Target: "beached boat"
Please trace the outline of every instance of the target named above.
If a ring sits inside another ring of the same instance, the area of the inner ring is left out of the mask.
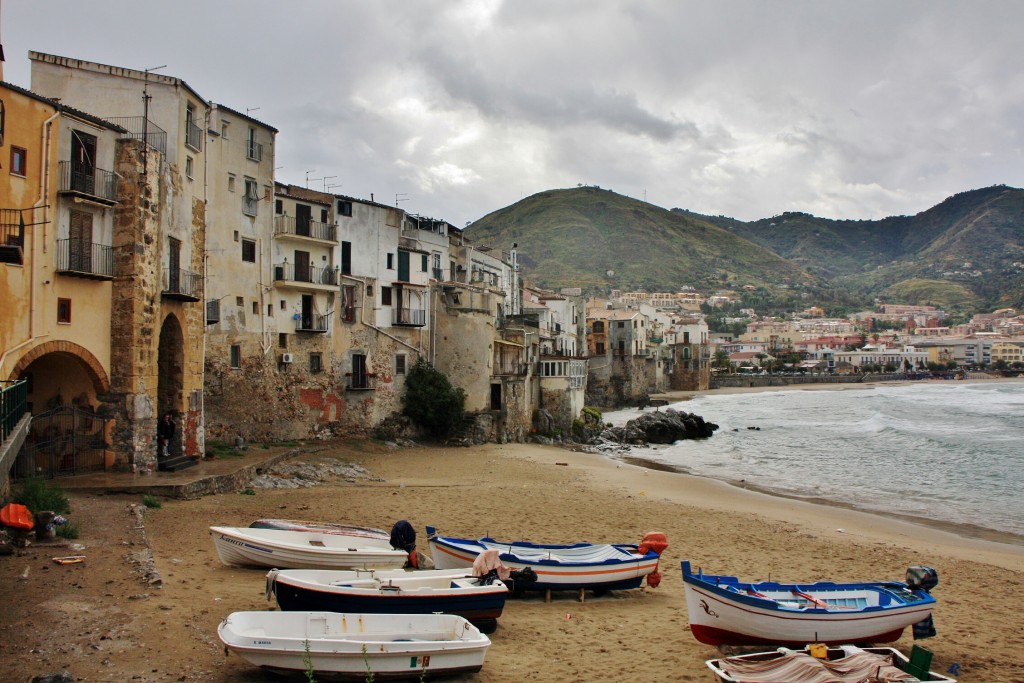
[[[718,576],[692,572],[689,561],[682,561],[682,570],[690,629],[697,641],[713,645],[777,644],[801,647],[807,643],[858,644],[897,641],[905,627],[929,618],[936,601],[923,589],[896,582],[860,583],[840,583],[824,582],[798,584],[770,582],[744,583],[732,576]]]
[[[220,559],[227,565],[293,569],[342,569],[401,568],[408,560],[408,552],[394,549],[388,540],[359,536],[274,529],[211,526],[210,530]]]
[[[533,569],[537,580],[524,586],[531,590],[605,590],[638,588],[646,576],[656,575],[660,553],[667,545],[662,534],[654,531],[641,545],[577,543],[569,545],[551,544],[537,544],[525,541],[500,542],[488,537],[474,540],[438,536],[435,527],[427,526],[428,541],[436,567],[440,569],[471,568],[478,556],[489,550],[497,551],[501,564],[513,570]],[[648,580],[652,586],[657,585],[656,580]]]
[[[898,650],[888,647],[856,647],[849,644],[838,647],[816,647],[800,650],[781,648],[772,651],[753,653],[707,660],[706,664],[721,683],[777,683],[781,681],[799,681],[809,683],[887,683],[906,681],[956,683],[955,679],[930,671],[932,652],[915,644],[909,658]]]
[[[476,672],[482,668],[490,639],[465,619],[454,615],[393,615],[320,612],[244,611],[230,614],[218,627],[218,635],[226,647],[254,665],[280,673],[308,673],[311,669],[314,677],[356,681],[430,678]]]
[[[416,571],[395,570],[341,571],[319,570],[271,570],[267,575],[267,598],[275,597],[280,609],[292,611],[316,610],[338,612],[368,613],[419,614],[444,613],[464,617],[485,633],[494,632],[508,595],[508,588],[500,580],[484,581],[464,569],[436,570]]]

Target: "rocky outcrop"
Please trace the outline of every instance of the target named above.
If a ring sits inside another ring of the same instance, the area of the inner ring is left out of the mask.
[[[639,445],[648,443],[661,444],[670,444],[680,440],[708,438],[719,428],[716,424],[708,422],[696,414],[667,409],[666,410],[648,413],[628,422],[624,427],[613,427],[605,429],[601,434],[602,440],[625,444]]]

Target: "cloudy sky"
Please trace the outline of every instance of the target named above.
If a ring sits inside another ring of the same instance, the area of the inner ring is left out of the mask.
[[[1023,186],[1024,61],[1019,30],[1024,26],[1024,2],[1013,0],[776,0],[294,0],[287,2],[256,0],[0,0],[0,36],[6,56],[5,81],[30,87],[29,49],[136,69],[167,65],[160,73],[182,78],[206,98],[257,117],[278,129],[278,180],[318,188],[375,200],[461,225],[543,190],[595,184],[657,205],[752,220],[794,210],[835,218],[873,218],[921,212],[957,192],[997,184]]]

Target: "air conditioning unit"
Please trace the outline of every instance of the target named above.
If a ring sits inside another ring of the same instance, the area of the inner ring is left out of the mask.
[[[281,356],[281,363],[286,364],[291,364],[294,360],[294,355],[291,353],[283,353]]]

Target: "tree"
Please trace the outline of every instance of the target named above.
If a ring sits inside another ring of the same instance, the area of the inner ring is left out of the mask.
[[[451,435],[462,423],[465,413],[464,408],[466,395],[463,389],[453,386],[445,375],[436,369],[425,359],[419,358],[407,374],[405,385],[404,408],[403,412],[421,427],[437,438],[442,439]]]

